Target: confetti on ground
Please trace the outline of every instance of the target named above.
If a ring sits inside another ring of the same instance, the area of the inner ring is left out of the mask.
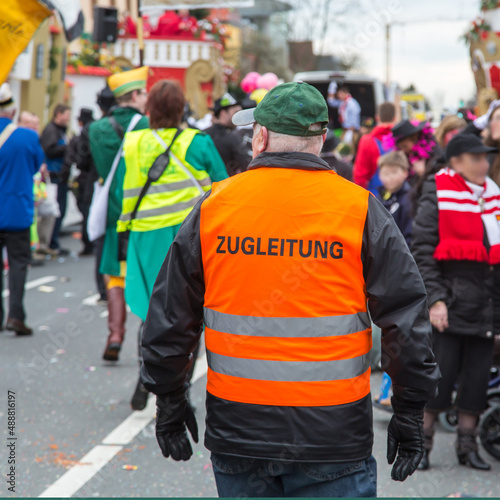
[[[72,238],[74,239],[81,240],[82,238],[82,233],[80,232],[76,232],[72,233]]]
[[[58,445],[56,444],[52,444],[48,447],[51,449],[56,450],[58,449]]]
[[[40,325],[38,329],[41,331],[46,331],[50,329],[48,326],[44,325],[41,326]]]
[[[138,466],[134,465],[123,465],[122,468],[124,470],[137,470],[138,468]]]
[[[64,297],[68,298],[71,297],[75,296],[75,293],[71,292],[65,292],[64,295]]]
[[[56,354],[60,355],[65,353],[65,350],[63,349],[58,349],[56,352]]]
[[[69,309],[67,308],[57,308],[56,311],[58,313],[68,313],[69,311]]]
[[[73,466],[78,465],[92,465],[89,463],[81,462],[75,459],[75,454],[68,455],[62,452],[55,452],[40,457],[36,457],[35,460],[38,463],[46,462],[62,466],[68,469]],[[52,445],[51,448],[53,449],[57,449],[57,445]]]
[[[96,371],[96,367],[94,366],[90,366],[86,368],[86,371],[90,371],[92,372]]]
[[[67,277],[61,277],[60,280],[62,282],[70,282],[71,280],[71,278]]]
[[[38,287],[38,291],[45,293],[51,293],[55,291],[55,287],[43,285]]]

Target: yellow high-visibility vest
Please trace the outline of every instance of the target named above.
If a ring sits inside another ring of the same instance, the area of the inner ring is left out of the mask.
[[[126,168],[123,186],[123,193],[122,212],[116,227],[118,232],[129,230],[140,232],[148,231],[175,225],[182,223],[194,206],[202,198],[202,193],[211,189],[211,180],[206,170],[198,170],[186,161],[187,151],[198,131],[193,129],[186,129],[177,137],[171,149],[172,154],[168,165],[158,181],[152,183],[141,202],[135,218],[131,222],[131,216],[143,187],[146,183],[149,169],[157,157],[165,150],[158,141],[150,128],[126,133],[123,149]],[[156,131],[167,146],[171,143],[176,131],[172,129],[160,129]]]

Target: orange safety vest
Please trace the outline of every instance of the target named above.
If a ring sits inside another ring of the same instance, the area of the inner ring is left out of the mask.
[[[204,314],[208,369],[207,391],[214,396],[228,401],[260,405],[287,406],[332,406],[358,401],[370,393],[370,370],[367,359],[372,343],[361,254],[363,233],[368,207],[368,192],[340,178],[335,172],[263,167],[239,175],[220,183],[213,184],[212,193],[201,205],[200,233],[205,285]]]

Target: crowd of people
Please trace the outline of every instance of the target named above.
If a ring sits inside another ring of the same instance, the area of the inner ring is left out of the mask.
[[[83,218],[81,255],[96,256],[96,287],[108,310],[108,336],[104,346],[103,359],[116,363],[125,336],[126,305],[145,322],[156,279],[166,255],[187,216],[211,188],[212,183],[243,174],[251,166],[259,142],[268,139],[254,123],[235,120],[235,113],[255,108],[256,102],[241,102],[229,93],[214,101],[212,124],[203,131],[186,125],[186,100],[180,84],[162,79],[147,92],[148,67],[112,75],[97,100],[103,115],[96,121],[91,109],[82,109],[79,116],[80,133],[68,140],[71,109],[63,104],[55,106],[52,119],[38,138],[39,122],[36,116],[24,111],[14,126],[16,107],[7,83],[0,87],[0,192],[4,209],[0,213],[0,254],[6,248],[9,270],[10,305],[5,327],[23,336],[33,333],[24,321],[23,294],[28,266],[46,255],[61,256],[68,252],[60,244],[61,225],[65,215],[70,186],[74,191]],[[485,115],[468,120],[455,115],[446,116],[435,130],[429,124],[397,119],[398,111],[390,101],[379,105],[374,123],[361,121],[359,104],[352,98],[347,87],[329,86],[328,105],[339,109],[343,129],[340,135],[326,130],[320,155],[324,164],[346,179],[370,191],[393,218],[415,260],[427,290],[430,319],[433,327],[433,349],[442,374],[437,395],[426,404],[424,416],[425,454],[419,468],[429,469],[436,416],[454,406],[458,409],[457,454],[459,463],[483,470],[491,468],[478,453],[476,433],[479,417],[486,407],[486,393],[497,339],[500,332],[500,101],[493,101]],[[149,393],[139,378],[131,403],[134,410],[143,410]],[[375,404],[391,408],[387,381]],[[353,154],[345,158],[339,154],[341,143],[354,144]],[[107,196],[103,211],[95,202],[98,197]],[[4,311],[0,306],[0,326],[4,326]],[[452,402],[452,395],[458,382],[458,396]],[[156,294],[168,294],[168,284]],[[73,180],[73,167],[78,168],[78,177]],[[138,334],[140,345],[143,329]]]

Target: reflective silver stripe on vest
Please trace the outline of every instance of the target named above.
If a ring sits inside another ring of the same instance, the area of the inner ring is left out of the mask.
[[[147,191],[147,195],[156,194],[174,191],[194,187],[191,180],[183,180],[185,181],[174,182],[166,184],[155,185],[151,185]],[[123,193],[125,198],[138,197],[142,190],[142,186],[138,188],[125,189]]]
[[[212,371],[221,374],[248,379],[284,382],[299,382],[330,381],[351,379],[365,373],[369,366],[367,355],[363,355],[355,358],[330,361],[275,361],[238,358],[217,354],[207,350],[207,357],[208,365]]]
[[[135,220],[141,219],[168,214],[176,213],[189,208],[193,207],[201,198],[201,196],[198,196],[187,202],[180,202],[173,205],[161,207],[153,209],[145,210],[140,210],[136,215]],[[131,212],[127,213],[121,214],[119,220],[125,222],[129,221],[131,217]]]
[[[242,316],[223,313],[205,307],[204,312],[204,320],[207,327],[219,332],[240,335],[268,337],[324,337],[350,334],[365,330],[370,327],[370,321],[368,313],[364,312],[348,315],[320,317],[270,317]]]

